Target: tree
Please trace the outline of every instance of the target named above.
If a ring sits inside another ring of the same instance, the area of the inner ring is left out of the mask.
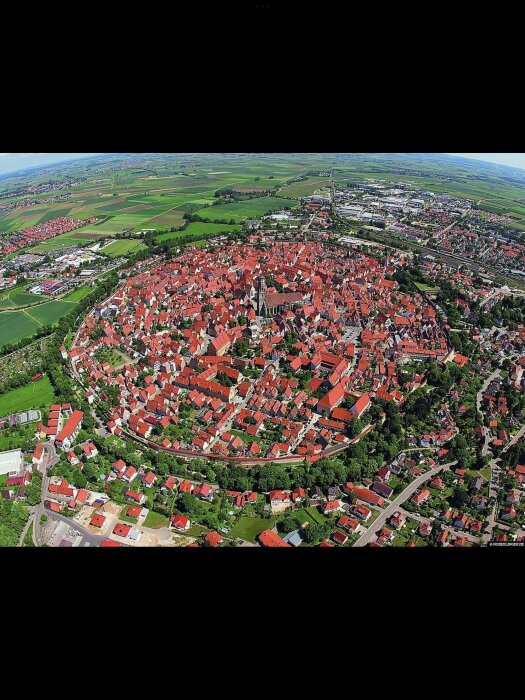
[[[310,525],[305,531],[304,538],[306,542],[312,544],[318,542],[327,538],[331,532],[332,528],[329,523],[326,523],[322,525]]]
[[[464,489],[458,486],[454,488],[453,494],[450,498],[451,505],[461,510],[469,503],[470,499],[468,492]]]
[[[282,521],[278,522],[277,527],[280,532],[285,533],[289,533],[300,528],[301,526],[301,522],[298,517],[291,515],[287,515]]]
[[[358,436],[363,430],[365,426],[364,427],[363,421],[359,418],[355,418],[351,420],[348,426],[347,433],[350,438],[354,438]]]
[[[42,475],[38,472],[34,471],[33,473],[31,482],[25,487],[26,502],[31,506],[37,505],[41,502],[42,480]]]

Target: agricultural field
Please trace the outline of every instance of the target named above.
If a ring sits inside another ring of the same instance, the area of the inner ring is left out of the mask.
[[[309,177],[307,180],[296,182],[279,190],[278,196],[286,197],[299,198],[313,194],[318,190],[324,187],[328,187],[330,182],[329,177]]]
[[[55,300],[32,308],[28,313],[42,325],[46,325],[55,323],[62,317],[69,313],[75,306],[75,302],[61,301]]]
[[[264,191],[278,187],[308,169],[309,163],[301,156],[291,160],[285,155],[276,154],[272,155],[167,154],[166,156],[151,156],[152,166],[143,168],[122,167],[122,158],[113,156],[90,162],[59,166],[56,170],[57,175],[75,170],[75,175],[84,175],[86,181],[59,191],[68,199],[57,202],[41,203],[50,193],[43,192],[31,198],[36,204],[0,213],[0,231],[8,233],[60,216],[66,215],[83,219],[94,216],[98,221],[73,232],[44,241],[31,249],[37,253],[45,253],[66,247],[86,245],[101,238],[110,237],[127,229],[135,232],[145,228],[161,229],[183,226],[183,213],[199,210],[215,201],[215,192],[225,187],[231,187],[241,192]],[[238,221],[244,217],[266,213],[259,202],[248,208],[244,202],[237,213],[223,212]],[[15,177],[12,182],[18,186],[26,184],[25,177]],[[277,203],[272,207],[267,198],[268,212],[286,204]],[[38,181],[39,174],[34,174],[30,182]],[[2,182],[1,189],[7,186]]]
[[[0,395],[0,416],[4,416],[11,413],[20,412],[29,409],[36,409],[42,407],[47,407],[53,403],[56,399],[53,387],[48,377],[46,375],[41,379],[24,386],[9,391]]]
[[[46,240],[30,248],[31,253],[42,254],[63,248],[75,246],[83,246],[93,242],[91,239],[81,238],[80,239],[79,234],[85,234],[87,230],[83,227],[75,231],[71,231]]]
[[[186,229],[179,231],[165,233],[155,237],[155,242],[160,242],[197,234],[202,235],[211,235],[216,233],[236,231],[241,230],[241,225],[236,225],[196,222],[191,222]]]
[[[117,257],[129,255],[147,247],[139,240],[120,239],[113,242],[98,251],[101,255],[106,255],[110,257]]]
[[[293,208],[296,204],[287,199],[276,197],[261,197],[253,199],[200,209],[194,213],[203,218],[233,220],[240,223],[243,219],[256,217],[265,215],[284,208]]]
[[[16,293],[10,295],[10,300],[16,307],[20,307],[33,304],[39,303],[45,301],[46,297],[42,295],[27,293],[23,291],[19,291]]]
[[[41,327],[46,325],[53,324],[72,310],[75,306],[75,302],[71,301],[56,301],[50,301],[25,309],[11,311],[7,310],[0,313],[0,349],[6,345],[16,343],[25,338],[31,336]]]
[[[30,294],[26,292],[28,284],[24,284],[1,291],[0,292],[0,310],[5,309],[14,309],[21,306],[45,300],[45,296]]]
[[[25,337],[32,336],[41,325],[36,320],[32,318],[24,311],[5,311],[0,314],[0,349],[6,345],[17,343]]]

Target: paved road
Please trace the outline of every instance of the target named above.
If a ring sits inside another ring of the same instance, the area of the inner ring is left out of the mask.
[[[43,445],[47,456],[40,471],[43,473],[41,499],[40,503],[35,507],[33,516],[34,522],[33,533],[33,542],[36,547],[41,546],[42,542],[41,533],[41,517],[44,513],[44,501],[46,497],[50,480],[47,474],[47,470],[53,466],[59,459],[54,446],[53,442],[45,442]]]
[[[91,546],[100,546],[101,542],[106,539],[106,536],[100,535],[96,535],[90,532],[76,521],[51,511],[46,511],[46,514],[54,520],[66,523],[73,530],[78,531]]]
[[[491,478],[489,484],[489,498],[494,499],[494,504],[490,513],[487,519],[487,526],[482,537],[482,542],[485,544],[491,540],[493,535],[493,530],[496,524],[496,518],[498,505],[497,501],[497,497],[500,486],[500,480],[502,471],[498,463],[501,458],[492,459],[489,463],[491,470]]]
[[[507,284],[500,287],[492,291],[480,304],[480,308],[482,308],[492,299],[501,293],[505,296],[511,293],[511,291]]]
[[[386,522],[399,508],[421,485],[444,469],[448,468],[458,462],[454,461],[444,465],[440,465],[425,473],[410,483],[402,493],[397,496],[386,509],[383,510],[379,516],[367,530],[356,542],[354,546],[359,547],[366,546],[383,526]]]
[[[476,396],[476,405],[478,413],[482,413],[481,404],[482,406],[482,399],[483,395],[492,381],[500,376],[501,369],[496,369],[484,382],[482,386],[478,392]],[[482,429],[484,437],[484,444],[482,448],[482,455],[484,456],[488,454],[490,450],[489,443],[491,436],[490,430],[486,426],[482,425]]]

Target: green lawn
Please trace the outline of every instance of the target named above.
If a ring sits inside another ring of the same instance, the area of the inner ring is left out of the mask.
[[[157,529],[163,527],[167,527],[169,523],[168,517],[150,510],[143,524],[146,527]]]
[[[272,529],[279,516],[274,516],[268,519],[262,518],[253,518],[241,516],[235,525],[231,529],[227,536],[234,539],[239,538],[255,543],[257,536],[263,531],[267,529]]]
[[[291,516],[299,519],[302,525],[307,521],[310,525],[314,525],[318,524],[306,509],[301,509],[291,512]]]
[[[316,506],[305,509],[305,511],[312,519],[316,523],[322,525],[327,521],[327,517],[322,514]]]
[[[199,234],[204,235],[213,234],[219,232],[225,232],[241,230],[241,226],[237,224],[232,225],[228,224],[221,224],[198,222],[191,222],[184,231],[186,235],[192,235]]]
[[[53,388],[48,377],[46,376],[38,381],[10,391],[4,394],[0,395],[0,417],[11,413],[44,406],[47,407],[56,400]]]
[[[182,532],[175,530],[173,531],[179,534],[197,538],[208,531],[208,529],[200,525],[193,525],[188,531]]]
[[[434,287],[427,285],[423,283],[416,282],[415,284],[418,288],[421,291],[436,292],[436,293],[440,291],[439,287]]]
[[[480,474],[488,481],[490,481],[491,477],[491,470],[490,466],[486,466],[488,467],[485,467],[480,470]]]
[[[102,254],[111,257],[117,257],[129,255],[140,250],[143,250],[147,247],[139,240],[122,239],[113,242],[99,251]]]

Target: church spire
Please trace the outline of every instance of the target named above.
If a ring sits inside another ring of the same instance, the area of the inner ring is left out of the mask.
[[[257,316],[265,316],[267,308],[266,300],[267,290],[265,279],[263,275],[260,275],[258,279],[257,296]]]

